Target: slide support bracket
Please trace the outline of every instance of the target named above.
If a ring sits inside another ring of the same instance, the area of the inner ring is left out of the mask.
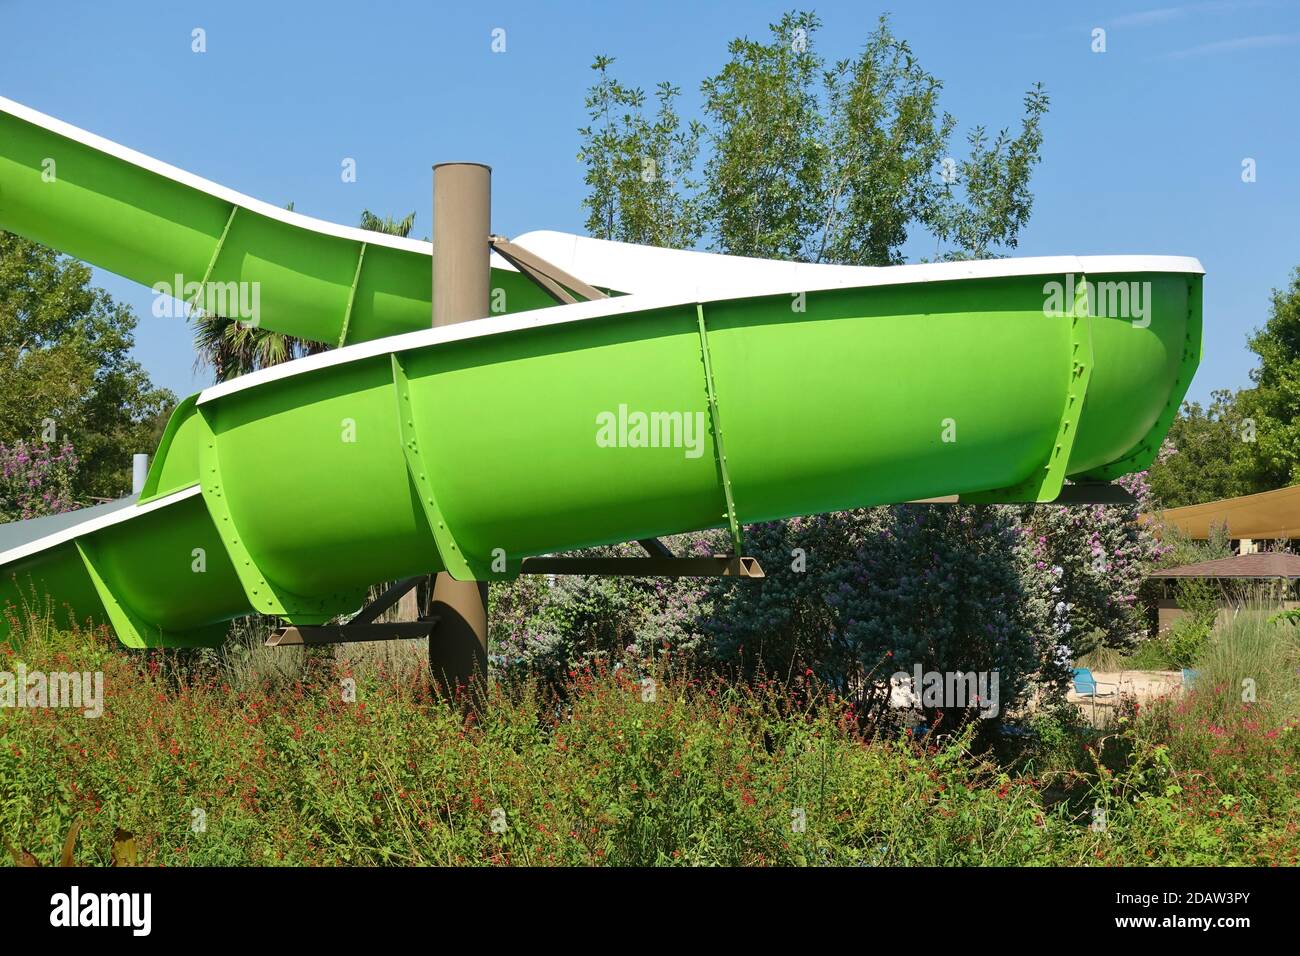
[[[703,304],[698,302],[696,307],[702,359],[710,419],[714,436],[716,457],[720,480],[723,490],[726,509],[726,517],[735,555],[740,556],[743,551],[743,536],[737,515],[727,461],[711,363]]]
[[[368,244],[363,242],[361,245],[353,281],[350,289],[337,347],[342,348],[346,343],[357,290],[359,285],[363,265]]]
[[[393,353],[391,359],[393,380],[396,395],[399,430],[408,476],[417,494],[445,570],[457,580],[464,581],[480,580],[448,526],[435,494],[427,463],[419,448],[409,381],[397,354]]]
[[[1092,324],[1087,291],[1087,277],[1081,274],[1076,281],[1073,304],[1069,317],[1071,367],[1063,411],[1055,438],[1046,462],[1020,484],[998,490],[960,495],[962,503],[1050,503],[1061,497],[1071,452],[1076,436],[1094,363]]]
[[[574,304],[577,300],[573,293],[589,301],[604,299],[607,295],[560,268],[501,236],[491,235],[489,239],[490,247],[537,285],[562,304]]]
[[[191,308],[203,312],[201,303],[205,301],[205,292],[224,246],[226,240],[240,207],[234,204],[219,239],[207,266],[196,297],[194,301],[190,303]]]

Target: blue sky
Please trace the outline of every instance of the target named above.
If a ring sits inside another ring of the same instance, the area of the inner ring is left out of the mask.
[[[576,153],[591,60],[597,52],[615,56],[620,79],[649,89],[662,78],[682,86],[684,112],[694,113],[700,80],[722,65],[730,38],[760,34],[793,3],[637,3],[225,2],[0,2],[0,94],[253,196],[323,218],[354,225],[362,208],[399,215],[417,210],[416,237],[429,235],[430,165],[436,161],[475,160],[494,166],[494,231],[511,235],[542,227],[581,233],[583,188]],[[1079,4],[934,2],[879,5],[860,2],[805,3],[825,24],[816,43],[829,58],[853,56],[884,11],[924,65],[944,82],[943,104],[965,128],[1016,124],[1024,89],[1041,79],[1052,96],[1033,215],[1017,255],[1149,253],[1196,255],[1207,268],[1205,358],[1190,394],[1203,401],[1214,388],[1246,386],[1252,359],[1244,340],[1267,317],[1269,290],[1284,285],[1300,259],[1300,4],[1293,0]],[[194,371],[190,329],[179,320],[152,318],[149,290],[99,271],[96,279],[140,314],[136,353],[156,381],[182,394],[210,384],[210,373]],[[357,159],[357,183],[340,181],[341,158]],[[206,30],[207,53],[191,52],[191,30]],[[1092,30],[1106,29],[1106,53],[1092,53]],[[506,30],[506,53],[491,52],[491,32]],[[1242,183],[1244,158],[1256,160],[1257,181]]]

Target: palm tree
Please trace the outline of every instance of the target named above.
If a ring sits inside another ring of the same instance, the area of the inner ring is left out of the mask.
[[[367,209],[362,211],[359,225],[361,229],[405,238],[409,236],[414,224],[416,213],[413,211],[401,220],[395,220],[391,217],[380,217]]]
[[[196,368],[211,367],[218,383],[256,370],[328,350],[335,346],[273,331],[222,316],[197,313],[195,317]],[[413,212],[400,220],[379,216],[366,209],[361,214],[360,229],[403,237],[409,236],[417,214]],[[293,211],[292,201],[286,208]]]

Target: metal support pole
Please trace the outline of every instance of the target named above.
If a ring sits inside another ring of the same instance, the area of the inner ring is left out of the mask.
[[[434,188],[432,325],[436,327],[487,317],[490,297],[490,167],[472,163],[445,163],[434,166]]]
[[[433,215],[432,324],[436,327],[488,317],[490,297],[490,167],[474,163],[444,163],[433,166],[434,211]],[[431,613],[439,619],[429,643],[431,675],[444,696],[454,696],[458,687],[479,701],[486,687],[487,667],[488,583],[457,581],[445,572],[438,574],[433,589]]]
[[[149,455],[141,453],[133,454],[132,494],[139,495],[143,490],[149,470]]]

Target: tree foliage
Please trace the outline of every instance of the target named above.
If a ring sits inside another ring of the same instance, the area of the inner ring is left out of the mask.
[[[47,444],[59,449],[68,442],[77,448],[79,464],[69,490],[78,499],[117,497],[130,490],[131,452],[152,451],[162,422],[176,402],[173,393],[153,386],[142,366],[130,357],[137,317],[130,310],[90,283],[91,269],[50,249],[7,232],[0,232],[0,443],[10,446]]]
[[[1049,105],[1041,84],[1028,91],[1019,133],[1004,129],[991,136],[982,125],[968,133],[966,157],[947,156],[957,120],[939,108],[942,83],[925,69],[883,16],[857,56],[828,63],[815,47],[821,20],[812,12],[789,12],[769,27],[766,39],[737,38],[729,44],[727,63],[700,84],[703,117],[684,124],[674,108],[678,87],[660,84],[657,114],[647,117],[643,92],[611,78],[612,57],[596,57],[599,78],[586,99],[591,123],[580,130],[587,186],[588,229],[596,236],[684,248],[705,237],[718,252],[769,258],[876,265],[899,263],[910,234],[918,229],[934,237],[938,258],[984,257],[1015,246],[1033,207],[1029,184],[1042,142],[1040,123]],[[708,149],[700,181],[691,175],[702,143]],[[671,174],[648,182],[638,174],[648,166]]]
[[[577,157],[585,166],[587,229],[596,238],[676,248],[689,247],[699,240],[702,232],[701,200],[691,195],[698,185],[689,175],[698,155],[702,126],[695,119],[683,126],[675,105],[681,89],[664,81],[655,89],[656,113],[652,116],[645,115],[646,97],[642,90],[625,86],[609,74],[614,58],[598,56],[592,66],[599,76],[585,99],[590,123],[579,131],[584,143]]]
[[[1300,483],[1300,267],[1293,272],[1288,288],[1273,290],[1270,316],[1265,325],[1250,338],[1249,347],[1259,356],[1260,365],[1250,373],[1255,387],[1243,395],[1242,415],[1255,421],[1256,439],[1247,449],[1249,479],[1255,488],[1263,490]]]
[[[69,443],[56,447],[43,443],[30,444],[20,441],[11,447],[0,441],[0,522],[9,522],[68,511],[76,507],[72,490],[78,466],[77,456]]]
[[[772,35],[766,43],[738,37],[729,44],[730,59],[716,75],[701,83],[711,154],[706,166],[706,201],[715,248],[725,253],[779,259],[808,259],[823,215],[828,153],[824,140],[826,125],[817,90],[822,63],[810,40],[819,23],[815,14],[788,14],[770,28]]]
[[[1197,402],[1184,402],[1179,415],[1172,424],[1162,452],[1149,471],[1153,500],[1161,507],[1174,508],[1250,493],[1254,488],[1247,474],[1249,431],[1244,430],[1238,394],[1227,389],[1212,392],[1210,404],[1204,408]]]
[[[1249,373],[1254,386],[1239,391],[1219,390],[1212,393],[1210,405],[1203,409],[1198,402],[1185,402],[1168,435],[1171,448],[1151,470],[1151,483],[1155,498],[1163,507],[1176,507],[1272,490],[1300,482],[1300,267],[1293,273],[1289,287],[1272,291],[1270,317],[1248,340],[1249,347],[1258,357],[1260,364]]]

